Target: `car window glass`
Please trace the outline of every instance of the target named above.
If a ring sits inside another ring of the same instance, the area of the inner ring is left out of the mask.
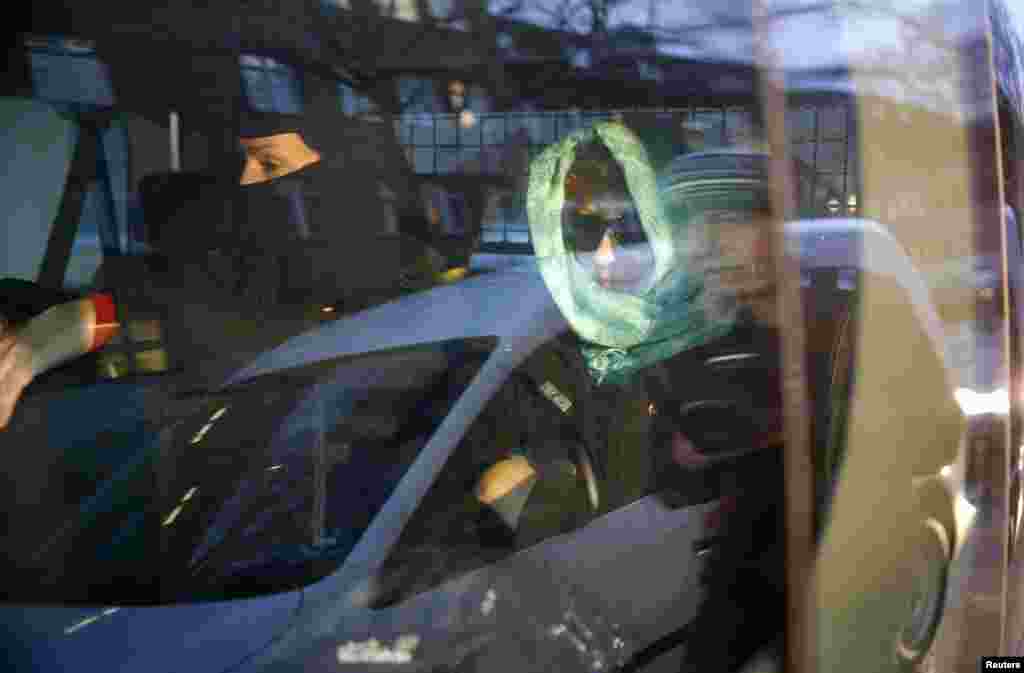
[[[95,43],[87,40],[78,40],[56,35],[34,35],[26,37],[25,44],[28,51],[35,94],[41,99],[54,103],[89,106],[106,106],[114,104],[114,97],[109,70],[106,64],[97,57]]]
[[[712,503],[731,488],[729,470],[713,467],[714,460],[779,449],[781,425],[771,408],[777,406],[778,351],[770,333],[744,333],[741,337],[722,340],[677,358],[645,379],[614,390],[596,390],[579,376],[587,367],[578,350],[579,339],[569,331],[537,348],[508,378],[463,437],[379,573],[388,591],[375,599],[376,608],[394,604],[482,566],[575,531],[600,517],[609,517],[646,496],[655,496],[658,506],[677,511]],[[431,559],[430,571],[410,572],[427,558]],[[688,381],[685,390],[674,381]]]
[[[338,646],[415,634],[425,642],[412,658],[426,667],[643,669],[670,651],[694,670],[738,670],[757,653],[777,659],[806,634],[790,631],[794,591],[809,588],[820,556],[824,587],[864,580],[861,593],[819,593],[824,638],[911,668],[932,651],[966,656],[962,613],[939,626],[938,596],[982,594],[940,549],[957,502],[1008,528],[987,502],[1005,501],[990,471],[1015,462],[1002,434],[1003,384],[1019,365],[1004,353],[1003,311],[1017,301],[992,224],[995,212],[1021,212],[1017,166],[1021,59],[1005,0],[887,3],[590,1],[384,2],[335,0],[284,7],[141,6],[96,21],[90,9],[38,14],[14,47],[24,59],[22,99],[0,99],[9,170],[0,204],[5,230],[0,280],[40,281],[8,334],[20,339],[53,304],[106,293],[116,306],[117,335],[93,353],[71,353],[27,384],[0,441],[30,458],[4,478],[15,598],[29,602],[181,605],[303,591],[289,635],[251,656],[305,667],[315,657],[346,661]],[[560,591],[507,591],[525,576],[562,577],[558,586],[593,598],[600,607],[573,623]],[[874,582],[913,559],[886,542],[906,538],[925,560],[916,582]],[[924,608],[901,612],[902,588],[923,586]],[[856,612],[876,630],[857,630],[842,620]]]
[[[319,364],[282,375],[266,375],[215,395],[198,395],[178,400],[177,407],[190,410],[189,420],[172,433],[154,433],[154,410],[145,408],[155,393],[126,384],[100,393],[122,397],[126,414],[139,413],[137,421],[112,424],[100,431],[109,449],[101,458],[69,434],[54,430],[47,439],[70,447],[57,464],[28,463],[22,477],[36,479],[38,504],[32,507],[38,528],[21,532],[9,569],[23,579],[9,591],[16,599],[50,603],[154,604],[220,600],[288,591],[314,582],[338,568],[494,346],[486,339],[420,346]],[[94,392],[51,400],[50,414],[80,408]],[[163,550],[160,562],[147,556],[155,544]],[[94,493],[93,483],[106,484],[106,489]],[[12,438],[28,440],[27,429]],[[248,446],[244,461],[236,449]]]
[[[4,248],[4,275],[27,280],[35,280],[41,267],[51,226],[59,208],[65,181],[77,140],[77,129],[73,121],[62,116],[50,105],[41,102],[15,98],[4,98],[1,102],[4,115],[4,143],[13,166],[23,167],[8,177],[17,183],[11,185],[26,199],[4,199],[6,244]]]
[[[129,139],[124,123],[116,119],[98,130],[99,154],[95,175],[88,187],[64,279],[65,287],[79,291],[93,288],[103,260],[104,249],[109,254],[129,253],[137,254],[140,241],[137,230],[139,215],[132,207],[135,195],[128,191],[128,149]]]

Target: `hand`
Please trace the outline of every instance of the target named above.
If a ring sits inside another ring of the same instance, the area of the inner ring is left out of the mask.
[[[699,451],[689,438],[678,431],[673,431],[671,443],[673,460],[678,465],[689,468],[698,468],[705,467],[711,463],[712,459]]]
[[[37,375],[89,351],[91,346],[95,315],[92,302],[86,300],[69,302],[53,306],[17,329],[6,323],[0,324],[0,429],[5,428],[24,389]]]
[[[34,361],[31,348],[23,336],[0,318],[0,429],[6,428],[16,404],[24,389],[35,376]]]

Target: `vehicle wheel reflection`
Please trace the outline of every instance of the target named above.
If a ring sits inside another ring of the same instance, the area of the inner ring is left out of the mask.
[[[900,669],[912,670],[924,659],[930,648],[941,620],[945,598],[950,552],[950,539],[944,526],[933,517],[922,521],[911,538],[907,550],[907,591],[906,614],[902,621],[903,625],[897,637],[895,652]]]

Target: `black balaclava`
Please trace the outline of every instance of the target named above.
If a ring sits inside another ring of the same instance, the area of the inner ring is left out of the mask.
[[[139,182],[139,194],[145,222],[147,240],[156,252],[163,254],[175,254],[200,248],[215,247],[216,239],[223,235],[229,235],[229,228],[224,225],[223,201],[230,193],[230,183],[212,174],[192,171],[154,173],[146,176]],[[204,241],[197,240],[197,233],[202,233]]]
[[[303,134],[302,118],[295,115],[271,114],[248,110],[239,115],[239,137],[245,139],[259,138],[288,133]]]
[[[313,233],[313,223],[310,216],[312,196],[311,184],[323,170],[323,161],[319,160],[286,175],[250,185],[240,185],[242,201],[239,213],[241,220],[241,230],[250,243],[264,245],[292,237],[305,238]],[[246,110],[240,118],[239,135],[242,139],[260,138],[289,133],[297,133],[309,144],[300,117],[288,115],[273,115]]]

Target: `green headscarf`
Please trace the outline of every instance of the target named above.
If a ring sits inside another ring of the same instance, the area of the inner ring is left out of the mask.
[[[527,196],[527,209],[533,242],[540,272],[558,307],[580,337],[586,342],[581,351],[596,382],[625,383],[638,370],[730,331],[736,314],[728,297],[717,291],[702,268],[702,241],[682,223],[673,223],[666,217],[658,191],[656,176],[642,144],[635,134],[622,124],[603,122],[575,132],[545,150],[531,162]],[[655,265],[651,289],[639,295],[604,288],[579,266],[564,241],[562,215],[565,198],[564,185],[580,144],[601,140],[621,166],[643,228],[653,250]]]

